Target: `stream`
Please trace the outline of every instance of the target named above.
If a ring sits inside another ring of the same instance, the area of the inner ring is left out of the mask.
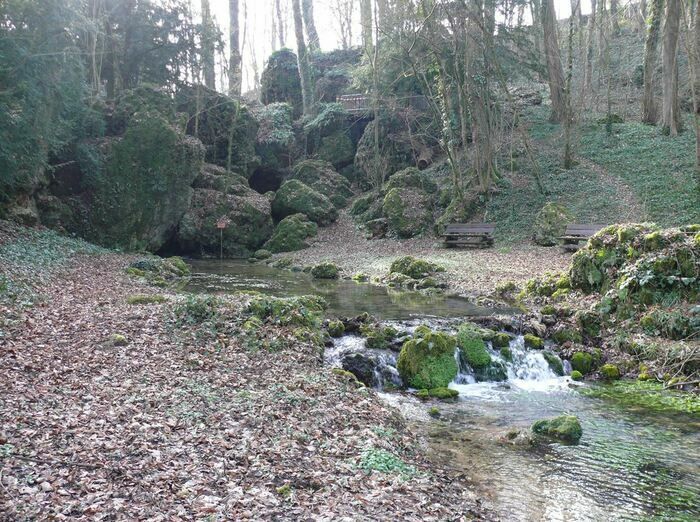
[[[460,363],[460,373],[450,387],[460,392],[456,402],[423,402],[406,393],[380,391],[389,384],[401,384],[395,366],[397,353],[389,350],[368,350],[359,336],[346,335],[325,350],[325,363],[337,367],[345,354],[361,353],[375,359],[377,382],[381,398],[402,410],[412,426],[427,436],[432,456],[448,467],[467,476],[487,506],[507,521],[700,521],[700,417],[668,413],[661,414],[631,408],[580,393],[580,388],[602,385],[575,383],[567,376],[557,377],[539,351],[525,349],[521,335],[511,340],[512,361],[503,361],[498,351],[491,349],[492,359],[501,360],[508,370],[506,382],[476,382],[469,368]],[[420,324],[451,331],[465,318],[504,313],[508,310],[479,307],[457,297],[428,297],[414,292],[396,292],[377,286],[346,281],[315,281],[306,275],[239,261],[194,261],[190,291],[224,293],[251,289],[280,297],[317,293],[329,302],[329,316],[354,316],[366,311],[399,330],[410,331]],[[516,443],[526,437],[506,441],[508,431],[526,433],[534,421],[566,413],[576,414],[582,424],[583,436],[578,445]],[[440,411],[439,419],[429,418],[427,409],[436,405]]]

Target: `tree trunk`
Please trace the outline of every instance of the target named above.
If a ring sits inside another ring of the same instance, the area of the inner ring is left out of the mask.
[[[565,115],[564,84],[564,78],[557,35],[556,14],[554,8],[554,0],[542,0],[542,23],[544,38],[544,48],[547,65],[548,79],[550,90],[550,96],[552,108],[552,113],[550,119],[553,122],[562,122]]]
[[[308,47],[310,52],[315,53],[320,51],[320,41],[318,33],[316,29],[313,10],[313,0],[302,0],[302,7],[303,21],[306,31],[308,42]]]
[[[696,136],[696,153],[695,174],[697,190],[700,194],[700,2],[695,1],[695,12],[691,18],[690,27],[688,31],[687,44],[689,59],[689,66],[691,78],[691,87],[693,99],[694,121],[694,128]]]
[[[206,86],[211,89],[215,89],[215,79],[216,75],[215,70],[214,28],[210,10],[209,0],[201,0],[202,20],[203,33],[202,36],[202,57],[204,80]]]
[[[566,85],[565,93],[566,97],[565,133],[564,162],[564,169],[570,169],[573,165],[572,136],[573,116],[572,89],[573,63],[573,43],[575,27],[575,21],[579,19],[572,14],[569,20],[569,30],[567,42],[567,62]]]
[[[360,4],[361,13],[362,45],[366,53],[370,53],[373,45],[372,28],[372,0],[361,0]]]
[[[612,36],[619,36],[620,32],[619,19],[619,7],[618,0],[610,0],[610,12],[611,20]]]
[[[647,5],[647,0],[641,0],[638,7],[637,13],[637,17],[639,25],[639,32],[645,31],[646,27]]]
[[[596,11],[597,5],[596,0],[591,0],[591,11],[588,22],[588,30],[586,56],[585,62],[584,81],[584,98],[592,94],[592,74],[593,70],[594,48],[596,29]]]
[[[303,111],[303,115],[312,115],[314,108],[314,104],[312,90],[313,87],[312,82],[309,58],[307,49],[304,38],[304,32],[301,7],[300,6],[300,0],[292,0],[293,13],[298,59],[298,67],[300,75],[302,93]]]
[[[645,46],[643,78],[644,84],[644,91],[642,101],[642,110],[641,121],[654,126],[658,120],[658,115],[657,106],[655,98],[655,73],[661,29],[661,22],[664,3],[664,0],[652,0],[649,26],[647,32]]]
[[[390,20],[390,9],[388,0],[377,0],[377,13],[378,17],[377,26],[385,32],[389,30],[391,25]]]
[[[238,0],[229,0],[229,18],[230,22],[229,35],[229,50],[230,54],[229,63],[229,96],[238,96],[241,94],[242,84],[241,58],[239,36],[240,32],[239,25],[239,4]]]
[[[582,16],[580,0],[570,0],[571,12],[571,16],[574,18],[576,26],[581,26]]]
[[[679,34],[680,14],[680,0],[668,0],[664,27],[662,61],[663,80],[662,124],[662,130],[672,136],[676,136],[680,130],[681,126],[678,93],[678,74],[677,51]]]
[[[277,19],[277,24],[279,43],[280,48],[285,48],[286,34],[285,36],[286,25],[284,21],[281,4],[281,0],[275,0],[275,7]]]

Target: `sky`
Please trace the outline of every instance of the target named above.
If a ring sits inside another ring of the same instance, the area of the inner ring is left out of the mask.
[[[261,73],[265,61],[272,51],[272,25],[274,0],[239,0],[241,34],[243,39],[243,12],[247,11],[248,22],[243,51],[243,75],[244,91],[253,87],[253,62],[257,61]],[[314,0],[314,16],[321,43],[322,50],[327,51],[340,47],[339,28],[331,8],[338,0]],[[229,23],[228,0],[210,0],[211,10],[217,24],[227,40]],[[286,13],[283,17],[287,22],[286,39],[286,46],[295,49],[295,43],[291,10],[291,0],[281,0]],[[558,18],[567,18],[571,12],[569,0],[554,0]],[[353,30],[353,40],[359,44],[360,33],[359,22],[359,0],[355,0],[354,10],[355,26]],[[581,0],[583,14],[590,12],[590,0]],[[199,8],[200,0],[191,0],[196,13]]]

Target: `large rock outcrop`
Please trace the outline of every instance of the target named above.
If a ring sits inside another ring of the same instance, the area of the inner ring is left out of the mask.
[[[218,254],[222,248],[224,256],[233,257],[248,257],[265,243],[273,231],[270,202],[266,197],[251,189],[243,177],[229,174],[223,169],[207,165],[195,182],[195,188],[190,206],[181,221],[177,234],[177,243],[182,250],[195,255]],[[217,223],[221,221],[225,222],[226,226],[223,230],[217,229]]]
[[[347,179],[337,173],[331,164],[327,162],[319,160],[305,160],[294,166],[292,178],[300,181],[321,194],[326,195],[338,209],[345,207],[354,194]]]
[[[291,105],[295,118],[300,116],[302,112],[302,102],[301,85],[296,54],[289,49],[285,48],[274,52],[269,58],[266,66],[261,75],[261,102],[266,105],[274,103],[287,103]]]
[[[338,212],[336,208],[329,198],[315,190],[299,180],[293,179],[284,183],[280,189],[276,192],[272,205],[272,211],[275,218],[279,220],[291,215],[300,213],[306,215],[309,219],[322,226],[328,225],[336,220],[338,216]]]

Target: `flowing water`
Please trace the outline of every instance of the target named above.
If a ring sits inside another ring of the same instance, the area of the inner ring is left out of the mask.
[[[700,521],[700,417],[677,414],[658,414],[583,395],[579,389],[596,385],[573,383],[569,377],[556,377],[540,352],[525,349],[521,336],[511,341],[512,361],[505,361],[508,379],[504,382],[477,382],[468,366],[460,364],[460,374],[450,386],[461,393],[456,401],[423,403],[406,393],[381,393],[384,399],[408,412],[414,425],[428,436],[432,455],[449,467],[469,477],[488,505],[506,521]],[[463,317],[494,313],[456,298],[428,298],[418,295],[392,293],[378,287],[347,282],[315,282],[303,274],[279,271],[243,262],[195,262],[194,291],[225,292],[252,289],[281,296],[315,293],[329,300],[332,315],[353,316],[365,310],[408,332],[421,323],[448,330]],[[326,365],[337,366],[346,354],[361,353],[374,360],[378,387],[400,384],[395,351],[366,349],[363,338],[346,335],[325,351]],[[583,436],[578,446],[553,443],[531,445],[525,435],[533,421],[566,413],[576,414],[582,424]],[[428,418],[426,410],[436,404],[442,412],[438,420]],[[491,350],[492,359],[502,360],[498,351]],[[510,442],[506,434],[522,433]]]

